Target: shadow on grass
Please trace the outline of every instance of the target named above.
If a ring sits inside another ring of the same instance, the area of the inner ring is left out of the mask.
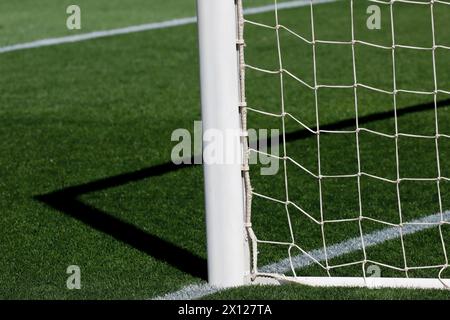
[[[69,187],[46,194],[34,196],[35,199],[55,209],[84,223],[89,226],[139,250],[148,254],[156,259],[167,263],[181,271],[203,280],[207,280],[207,267],[206,260],[157,236],[150,234],[134,225],[117,218],[106,212],[93,207],[84,203],[77,198],[81,195],[120,186],[128,183],[145,179],[184,169],[191,165],[176,165],[171,162],[166,163],[135,171],[101,179],[80,185]],[[399,109],[397,113],[398,117],[408,114],[435,109],[433,102]],[[389,119],[393,117],[393,111],[376,113],[358,118],[360,125],[376,121]],[[353,118],[321,126],[321,130],[337,130],[346,128],[354,125],[356,120]],[[286,134],[286,141],[288,142],[306,138],[310,136],[309,131],[303,129],[292,132]],[[438,109],[450,105],[450,99],[438,101]]]
[[[202,279],[206,281],[207,275],[206,260],[190,252],[156,236],[146,232],[134,225],[113,216],[113,215],[82,202],[77,198],[81,195],[126,184],[133,181],[137,181],[156,176],[169,172],[181,169],[186,167],[186,165],[175,165],[171,163],[164,164],[91,182],[86,184],[70,187],[52,192],[47,194],[35,196],[35,199],[46,204],[54,209],[72,217],[99,231],[109,235],[118,240],[159,260],[167,263],[183,272]]]

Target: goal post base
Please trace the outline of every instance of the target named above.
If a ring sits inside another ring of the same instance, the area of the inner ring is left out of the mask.
[[[292,277],[268,275],[258,275],[251,283],[255,285],[278,285],[282,284],[293,283],[315,287],[349,287],[370,288],[374,289],[381,288],[392,288],[415,289],[450,289],[450,279],[420,278],[391,278],[369,277],[365,278],[361,277]]]

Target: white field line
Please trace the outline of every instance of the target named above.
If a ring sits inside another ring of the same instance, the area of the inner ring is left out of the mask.
[[[0,47],[0,54],[8,52],[35,48],[83,41],[100,38],[133,33],[167,28],[193,24],[197,21],[196,17],[188,17],[184,18],[169,20],[161,22],[151,23],[120,28],[101,31],[96,31],[88,33],[69,36],[43,39],[30,42],[11,45],[10,46]],[[293,1],[283,2],[278,4],[278,10],[281,10],[305,6],[310,4],[310,0],[297,0]],[[246,9],[244,12],[247,15],[269,12],[274,10],[274,4]],[[339,1],[337,0],[315,0],[315,4],[325,3]]]
[[[224,290],[225,289],[214,287],[204,282],[202,283],[189,285],[177,291],[153,298],[155,300],[185,300],[198,299],[211,294]],[[336,258],[362,249],[362,246],[360,237],[356,237],[340,243],[327,247],[327,253],[328,259]],[[400,237],[399,231],[398,227],[389,227],[384,229],[364,235],[365,247],[371,247]],[[417,232],[432,228],[437,226],[428,223],[435,223],[439,222],[441,218],[441,214],[436,214],[415,220],[411,222],[416,224],[408,224],[403,227],[403,235],[413,234]],[[266,273],[276,273],[281,274],[291,270],[289,258],[277,262],[263,267],[258,271]],[[292,262],[296,269],[304,268],[314,264],[313,260],[305,254],[292,257]],[[324,261],[325,257],[323,249],[316,249],[307,253],[319,261]],[[447,222],[450,218],[450,211],[445,211],[444,218]]]

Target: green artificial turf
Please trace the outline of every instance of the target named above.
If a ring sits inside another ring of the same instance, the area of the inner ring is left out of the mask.
[[[55,298],[69,296],[75,298],[146,298],[191,282],[192,278],[155,261],[150,257],[37,202],[32,197],[66,187],[155,165],[169,161],[171,149],[170,134],[175,128],[191,126],[193,121],[199,119],[196,58],[196,31],[194,25],[177,29],[183,34],[166,29],[156,33],[144,33],[71,45],[5,54],[0,57],[3,75],[0,81],[2,90],[0,117],[2,122],[2,150],[9,150],[2,154],[2,224],[9,226],[2,234],[2,297]],[[70,292],[65,287],[65,270],[68,264],[80,264],[85,278],[83,290]],[[147,196],[144,203],[167,202],[173,191],[174,180],[162,179],[161,183],[147,182],[154,186],[153,192]],[[195,169],[197,183],[189,178],[185,184],[189,192],[201,194],[201,167],[174,173],[181,179],[186,176],[186,171]],[[171,214],[162,207],[138,214],[133,206],[129,209],[134,213],[125,220],[139,214],[147,221]],[[204,209],[193,202],[188,213],[197,217],[199,227]],[[133,191],[124,193],[126,200],[121,204],[126,207],[131,204],[127,195],[132,195],[136,189],[131,185]],[[171,215],[176,215],[177,209],[184,206],[183,202],[176,202]],[[158,41],[158,51],[145,44]],[[203,238],[190,240],[199,242],[198,247],[203,248]],[[162,198],[161,189],[170,192]],[[190,232],[186,228],[184,233],[189,237]],[[196,203],[202,203],[200,194]],[[180,65],[185,70],[178,73]]]
[[[121,28],[134,25],[158,22],[180,18],[191,17],[196,14],[196,0],[129,0],[125,3],[119,0],[79,0],[75,2],[68,0],[23,0],[19,1],[5,0],[0,3],[0,46],[8,45],[53,37],[58,37],[116,28]],[[66,21],[69,16],[66,12],[67,6],[77,4],[81,10],[81,30],[67,30]],[[273,2],[270,0],[246,0],[249,5],[263,5]]]
[[[206,299],[241,300],[339,300],[449,300],[449,295],[447,290],[429,290],[397,289],[373,289],[369,290],[362,288],[322,288],[305,286],[294,284],[287,284],[280,286],[250,286],[226,290],[206,297]]]
[[[196,25],[126,35],[71,44],[0,54],[0,173],[0,253],[0,299],[144,299],[167,293],[201,281],[197,273],[184,270],[182,256],[177,263],[177,248],[188,254],[186,259],[206,259],[201,165],[174,170],[170,163],[171,148],[176,144],[170,141],[172,131],[180,127],[193,131],[193,122],[200,119]],[[448,298],[448,292],[400,290],[318,289],[291,285],[283,287],[263,287],[241,288],[216,294],[210,298],[265,299]],[[434,140],[399,138],[400,174],[405,177],[437,177]],[[356,170],[355,136],[350,134],[335,135],[323,134],[321,138],[322,174],[353,174]],[[393,140],[361,132],[360,137],[361,163],[364,171],[395,180],[395,147]],[[353,83],[351,53],[348,46],[317,45],[318,83],[349,84]],[[324,212],[329,219],[355,217],[359,211],[355,178],[327,180],[323,182]],[[413,90],[432,90],[431,53],[398,50],[398,87]],[[398,214],[395,185],[361,178],[364,214],[397,224]],[[358,81],[389,90],[392,85],[390,51],[356,46]],[[254,229],[260,239],[290,241],[284,206],[254,198]],[[436,184],[431,182],[406,182],[401,184],[403,215],[410,220],[438,212]],[[316,6],[317,39],[349,40],[348,1]],[[320,125],[327,125],[355,118],[353,89],[319,89]],[[249,106],[271,112],[280,112],[279,77],[248,70],[247,90]],[[274,31],[247,26],[247,63],[273,70],[278,68]],[[311,47],[286,33],[280,32],[284,67],[308,82],[312,82]],[[428,15],[414,7],[405,6],[398,10],[399,43],[429,45]],[[409,264],[443,263],[443,255],[435,228],[405,238]],[[319,214],[317,181],[289,163],[288,167],[290,198],[317,218]],[[310,90],[285,77],[286,110],[310,126],[315,126],[314,96]],[[317,172],[317,144],[315,135],[305,134],[303,138],[290,141],[286,146],[290,156],[313,172]],[[126,9],[135,10],[135,16],[118,3],[107,2],[114,8],[101,23],[92,25],[92,30],[148,22],[144,11],[128,4]],[[307,250],[321,248],[320,229],[290,207],[297,244]],[[401,133],[434,134],[434,113],[432,109],[402,114],[398,123]],[[392,111],[392,97],[358,88],[360,117]],[[274,176],[258,176],[258,166],[251,166],[252,180],[255,191],[285,200],[283,170]],[[369,32],[365,27],[365,8],[361,3],[356,12],[358,38],[388,44],[390,40],[387,12],[383,10],[383,30]],[[310,38],[309,7],[281,11],[280,22]],[[54,11],[49,9],[43,29],[36,28],[22,37],[6,28],[0,31],[14,33],[4,44],[63,34],[56,28]],[[173,1],[154,6],[161,10],[149,18],[150,22],[195,14],[195,5]],[[401,247],[397,239],[368,250],[371,259],[402,266]],[[359,235],[354,222],[331,225],[326,234],[329,245]],[[449,52],[437,50],[438,87],[450,91]],[[450,45],[448,34],[449,8],[438,6],[436,35],[440,43]],[[286,258],[286,247],[261,246],[260,266]],[[51,201],[57,200],[69,207],[74,198],[91,207],[69,213],[50,207],[42,195],[56,192]],[[450,141],[443,139],[439,141],[441,176],[450,177]],[[249,113],[249,125],[254,128],[281,128],[279,119]],[[66,268],[73,264],[81,266],[82,290],[68,290]],[[398,105],[401,110],[432,101],[431,96],[399,94]],[[390,134],[394,132],[393,116],[381,120],[365,122],[364,127]],[[58,191],[122,174],[129,178],[115,179],[94,188],[78,188],[76,195]],[[440,133],[450,134],[450,109],[449,105],[439,108]],[[440,182],[443,209],[450,209],[449,182]],[[361,259],[360,251],[330,261],[335,264]],[[252,20],[274,24],[273,13],[251,16]],[[365,233],[386,227],[376,223],[363,223]],[[298,270],[299,274],[324,274],[319,267]],[[291,133],[301,129],[294,121],[286,120],[287,131]],[[362,270],[354,267],[335,271],[339,275],[348,275]],[[418,275],[435,276],[437,270],[432,270]],[[1,6],[20,7],[12,2],[2,2]],[[450,229],[444,226],[444,238],[449,239]],[[11,14],[11,26],[19,20]],[[125,233],[134,226],[136,235]],[[383,274],[391,275],[392,271],[382,268]],[[352,124],[339,129],[352,129]],[[450,98],[442,94],[439,100]],[[109,230],[110,221],[116,222]]]

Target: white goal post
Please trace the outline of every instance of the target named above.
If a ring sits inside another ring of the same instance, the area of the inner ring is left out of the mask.
[[[226,136],[232,131],[239,132],[239,144],[223,144],[221,152],[232,155],[240,160],[232,163],[210,162],[204,161],[204,179],[206,214],[208,269],[209,284],[219,287],[229,287],[255,283],[279,284],[286,282],[294,282],[314,286],[338,286],[379,288],[383,287],[402,288],[432,288],[449,289],[450,280],[441,278],[441,273],[449,268],[444,242],[445,264],[438,266],[441,271],[436,278],[383,278],[361,276],[357,277],[299,277],[259,271],[256,263],[258,252],[258,242],[251,226],[251,208],[252,192],[248,164],[247,106],[245,92],[244,35],[243,31],[245,22],[243,14],[242,0],[197,0],[200,61],[202,116],[204,140],[203,149],[207,149],[213,142],[205,137],[205,131],[214,130]],[[444,214],[441,203],[440,220],[433,223],[442,227]],[[277,26],[262,26],[277,31],[280,26],[277,20]],[[392,5],[392,1],[375,1],[383,4]],[[435,104],[437,93],[441,91],[436,86],[434,94]],[[440,176],[436,179],[437,185],[443,179],[449,179]],[[280,65],[280,70],[272,72],[282,74],[284,70]],[[316,82],[310,89],[317,90],[318,86]],[[362,248],[364,248],[364,237],[361,231]],[[358,176],[365,175],[359,167]],[[286,161],[287,157],[285,153],[280,159]],[[352,48],[356,42],[353,33]],[[358,85],[355,72],[355,90]],[[305,1],[313,5],[314,0]],[[273,3],[276,12],[277,1]],[[323,219],[317,224],[324,225]],[[398,89],[394,87],[394,96]],[[441,136],[436,132],[436,139]],[[283,109],[282,116],[286,115]],[[397,183],[401,180],[398,176]]]
[[[241,125],[239,112],[240,90],[238,80],[239,75],[236,45],[236,8],[233,0],[198,0],[198,19],[201,79],[202,120],[203,134],[209,130],[216,130],[225,134],[229,130],[239,130]],[[204,163],[205,198],[207,233],[208,274],[209,282],[213,285],[222,287],[243,285],[246,272],[246,253],[244,239],[244,193],[243,189],[240,163],[225,164],[215,163]],[[223,153],[241,155],[240,145],[231,146],[225,145]],[[210,142],[203,140],[203,149],[207,148]]]

